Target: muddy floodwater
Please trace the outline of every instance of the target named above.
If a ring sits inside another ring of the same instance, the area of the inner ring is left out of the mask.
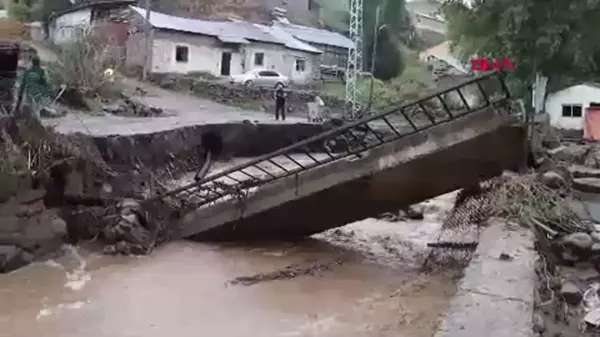
[[[443,215],[451,206],[454,195],[446,195],[423,204],[427,211],[424,221],[388,222],[370,219],[319,235],[300,243],[256,244],[252,246],[217,245],[184,241],[173,242],[144,257],[115,257],[90,254],[80,247],[65,247],[65,255],[55,260],[30,266],[10,274],[0,276],[0,336],[21,337],[55,336],[116,337],[196,337],[200,336],[229,337],[321,336],[326,337],[383,336],[429,337],[435,333],[438,323],[455,291],[455,281],[448,273],[420,274],[419,269],[427,253],[426,243],[437,238]],[[254,280],[253,284],[229,283],[236,278]],[[280,275],[272,280],[260,275]],[[292,271],[277,274],[278,269]],[[297,275],[293,270],[307,271]]]

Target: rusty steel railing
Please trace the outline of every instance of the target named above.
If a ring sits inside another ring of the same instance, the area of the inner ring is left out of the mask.
[[[368,150],[424,130],[433,126],[451,121],[486,107],[498,105],[510,99],[510,94],[500,72],[492,72],[471,79],[414,101],[391,108],[385,111],[341,126],[223,171],[208,175],[200,180],[156,196],[153,200],[176,196],[180,200],[194,200],[193,209],[229,197],[234,197],[250,189],[321,166],[346,157],[359,156]],[[280,160],[287,160],[285,166]]]

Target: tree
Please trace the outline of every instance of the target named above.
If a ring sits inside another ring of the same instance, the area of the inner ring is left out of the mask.
[[[398,76],[404,68],[398,42],[405,44],[409,43],[412,27],[408,13],[405,7],[405,0],[364,0],[363,19],[363,39],[365,47],[364,59],[367,70],[371,64],[371,60],[374,44],[376,37],[378,44],[376,56],[374,76],[382,80],[387,80]],[[380,27],[376,27],[376,14],[378,6],[381,6]]]
[[[403,57],[398,44],[392,37],[388,30],[382,30],[378,37],[375,65],[373,76],[381,80],[386,81],[391,79],[401,74],[404,69]]]
[[[15,1],[9,3],[8,8],[8,17],[14,20],[23,22],[30,21],[32,12],[31,4],[26,1]]]
[[[388,27],[390,32],[394,35],[396,39],[405,45],[412,48],[412,47],[416,42],[416,33],[408,11],[406,8],[406,0],[386,0],[384,3],[384,10],[382,14],[382,23]]]
[[[538,72],[549,78],[549,85],[569,79],[587,80],[599,75],[600,47],[600,37],[597,33],[600,29],[600,2],[593,0],[574,0],[570,1],[552,0],[474,0],[470,7],[458,0],[444,1],[444,10],[449,23],[449,37],[463,59],[467,60],[473,56],[498,59],[503,58],[510,59],[517,69],[510,75],[522,85],[530,83],[534,72]]]

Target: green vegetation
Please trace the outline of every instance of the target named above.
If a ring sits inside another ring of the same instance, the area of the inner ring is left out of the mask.
[[[520,89],[524,92],[534,73],[538,72],[549,78],[548,88],[567,84],[573,81],[596,80],[600,75],[600,37],[597,33],[600,27],[600,3],[596,1],[579,0],[569,1],[517,0],[481,0],[474,2],[471,8],[456,0],[444,1],[444,7],[449,23],[449,37],[463,58],[467,58],[474,54],[489,58],[506,58],[516,65],[517,71],[510,74],[513,86]]]
[[[21,0],[13,1],[11,0],[8,5],[8,14],[10,18],[21,22],[36,21],[45,21],[52,12],[57,12],[69,8],[73,4],[68,0]]]
[[[373,109],[381,109],[405,99],[415,98],[419,93],[433,85],[433,79],[425,64],[419,61],[416,50],[425,47],[429,47],[432,43],[426,44],[418,39],[407,10],[405,0],[364,0],[364,42],[365,46],[364,61],[366,71],[370,70],[371,60],[375,38],[377,37],[377,47],[375,65],[373,72],[376,78],[373,87]],[[341,0],[320,0],[322,18],[326,27],[340,31],[347,31],[349,16],[349,2]],[[326,93],[343,99],[345,88],[342,83],[326,83],[323,89]],[[361,101],[367,102],[370,90],[370,78],[362,78],[359,84],[361,95]],[[381,7],[380,18],[378,33],[376,33],[376,14],[378,5]],[[435,36],[439,43],[443,42],[443,37]]]
[[[375,78],[373,89],[373,104],[372,108],[375,110],[381,110],[391,105],[400,103],[403,100],[409,100],[422,96],[422,92],[427,90],[433,86],[433,80],[430,72],[424,64],[419,61],[417,53],[406,48],[401,47],[403,51],[405,65],[406,67],[401,75],[388,81],[383,81]],[[325,84],[321,90],[329,95],[344,99],[345,87],[343,83],[337,82],[331,82]],[[368,77],[363,77],[359,83],[359,88],[361,96],[360,100],[366,103],[368,100],[371,79]]]
[[[9,18],[19,21],[24,22],[31,21],[33,16],[35,15],[34,11],[35,11],[34,5],[31,1],[21,0],[23,1],[10,2],[7,9]]]

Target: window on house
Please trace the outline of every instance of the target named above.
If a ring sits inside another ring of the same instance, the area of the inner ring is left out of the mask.
[[[175,54],[176,62],[183,63],[187,63],[189,58],[189,48],[186,46],[176,46]]]
[[[562,117],[582,117],[582,105],[576,105],[570,104],[572,105],[563,105],[562,108]]]
[[[296,59],[296,66],[295,64],[296,71],[300,72],[304,72],[306,69],[306,60],[302,59]]]
[[[257,66],[264,66],[264,53],[255,53],[254,58],[254,65]]]

